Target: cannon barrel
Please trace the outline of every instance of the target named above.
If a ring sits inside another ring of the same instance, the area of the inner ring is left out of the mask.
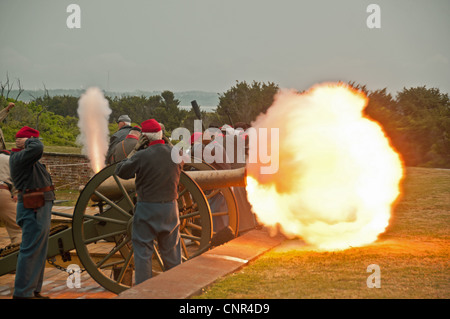
[[[203,191],[231,187],[246,187],[246,171],[245,167],[235,169],[225,170],[190,171],[183,171],[196,182]],[[98,192],[107,196],[112,199],[117,199],[123,196],[123,194],[114,178],[111,176],[102,183],[97,189]],[[130,179],[126,180],[119,178],[120,182],[128,192],[135,191],[135,179]],[[91,198],[94,201],[100,201],[100,199],[97,195],[93,194]]]
[[[202,190],[208,190],[224,188],[229,187],[246,187],[246,170],[244,166],[242,168],[226,170],[220,170],[198,171],[186,171],[187,176],[188,175],[199,185]]]

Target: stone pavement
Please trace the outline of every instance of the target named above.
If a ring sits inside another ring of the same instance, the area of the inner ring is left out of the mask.
[[[68,288],[67,283],[68,273],[54,267],[47,263],[44,274],[44,278],[42,290],[42,294],[50,297],[53,299],[109,299],[115,297],[117,294],[110,292],[105,289],[92,279],[90,275],[86,272],[81,273],[81,288]],[[15,273],[0,276],[0,299],[12,299],[14,288]],[[10,240],[5,227],[0,227],[0,249],[10,244]],[[52,211],[56,211],[71,214],[73,213],[73,207],[58,206],[54,206]],[[57,216],[52,216],[52,221],[59,222],[71,220],[66,218]],[[91,213],[96,213],[93,209]]]
[[[286,239],[281,234],[271,238],[266,230],[252,230],[227,243],[211,250],[182,264],[119,294],[116,299],[182,299],[189,298],[200,293],[202,289],[212,284],[218,279],[237,270],[246,265],[250,261],[276,246]]]
[[[217,247],[170,270],[160,274],[151,279],[117,295],[106,290],[94,281],[87,272],[82,273],[82,288],[68,289],[66,282],[68,274],[53,267],[46,268],[42,293],[56,299],[80,299],[109,299],[113,298],[124,299],[184,299],[200,293],[202,289],[212,284],[218,279],[239,269],[252,260],[283,242],[286,238],[280,235],[273,237],[269,236],[268,231],[264,229],[259,230],[255,229],[247,232],[223,245]],[[8,274],[0,277],[0,299],[11,299],[13,291],[15,274]],[[9,244],[9,239],[5,228],[0,226],[0,248]],[[70,209],[61,206],[58,210],[70,213]]]
[[[68,273],[52,267],[46,267],[45,270],[42,290],[42,294],[48,296],[53,299],[111,299],[117,295],[108,291],[93,280],[87,272],[83,272],[81,275],[81,288],[68,288],[67,283]],[[7,274],[0,277],[0,299],[11,299],[14,291],[14,286],[15,274]]]

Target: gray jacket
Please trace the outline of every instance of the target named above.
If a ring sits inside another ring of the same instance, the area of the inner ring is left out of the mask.
[[[116,132],[110,137],[109,145],[107,153],[106,158],[107,163],[112,163],[111,158],[112,155],[114,151],[116,145],[120,142],[124,140],[129,133],[132,127],[128,125],[124,126]]]
[[[52,180],[50,175],[43,164],[38,161],[42,156],[44,147],[41,141],[36,138],[29,138],[25,143],[25,149],[16,152],[13,148],[9,161],[11,177],[16,189],[22,191],[41,188],[52,185]],[[55,196],[53,191],[44,192],[45,200],[54,200]],[[22,201],[21,193],[19,193],[18,200]]]
[[[124,160],[130,153],[134,148],[138,141],[138,139],[133,137],[128,137],[116,144],[111,154],[110,162],[112,163]]]
[[[178,199],[178,187],[181,170],[181,164],[177,164],[172,161],[171,154],[172,147],[166,144],[156,144],[150,146],[145,149],[139,151],[129,159],[126,159],[118,163],[115,171],[118,176],[124,179],[130,179],[136,177],[135,183],[138,196],[138,201],[147,202],[166,202]]]

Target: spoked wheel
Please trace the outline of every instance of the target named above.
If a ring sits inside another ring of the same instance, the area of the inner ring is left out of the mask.
[[[134,208],[136,200],[134,180],[124,181],[114,174],[116,164],[109,165],[92,177],[81,192],[75,207],[72,224],[73,240],[78,256],[84,267],[93,279],[106,289],[115,293],[119,293],[131,287],[133,280],[132,274],[134,269],[133,250],[131,239]],[[208,202],[198,185],[182,171],[180,177],[178,204],[180,213],[180,228],[184,260],[191,258],[204,251],[208,246],[212,236],[212,222]],[[93,212],[89,208],[94,203],[92,199],[96,200],[102,209]],[[155,255],[158,264],[163,268],[161,259],[156,248]]]

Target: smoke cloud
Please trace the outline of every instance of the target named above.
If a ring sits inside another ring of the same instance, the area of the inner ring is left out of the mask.
[[[108,101],[104,96],[100,89],[94,87],[86,90],[86,91],[80,98],[78,102],[78,110],[77,110],[79,118],[78,126],[80,129],[80,134],[77,138],[77,143],[83,146],[82,153],[88,156],[92,170],[96,173],[105,167],[105,159],[108,148],[109,135],[108,122],[111,111]]]
[[[269,226],[280,227],[282,232],[288,236],[299,237],[318,248],[330,250],[361,246],[375,241],[380,233],[384,232],[389,222],[392,204],[399,194],[399,183],[403,173],[400,158],[390,146],[389,141],[378,124],[362,116],[368,101],[367,97],[343,84],[325,84],[315,86],[301,95],[293,91],[283,90],[276,97],[274,103],[265,114],[258,117],[252,125],[255,129],[280,127],[279,170],[274,174],[259,174],[261,164],[251,163],[247,164],[248,181],[247,188],[249,199],[259,220]]]

